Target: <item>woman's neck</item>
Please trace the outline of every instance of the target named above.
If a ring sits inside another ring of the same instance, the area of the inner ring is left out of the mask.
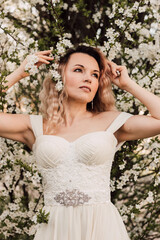
[[[65,122],[66,126],[70,126],[77,122],[78,121],[85,119],[87,117],[91,117],[94,115],[91,112],[87,111],[86,106],[86,104],[82,103],[72,102],[68,102],[70,103],[66,102],[68,103],[64,104],[65,110]]]

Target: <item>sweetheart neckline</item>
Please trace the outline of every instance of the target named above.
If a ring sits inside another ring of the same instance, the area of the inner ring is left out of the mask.
[[[52,137],[56,138],[56,137],[61,139],[66,142],[70,145],[73,144],[80,139],[88,135],[98,133],[104,133],[108,134],[109,133],[113,136],[116,141],[116,146],[118,143],[118,141],[114,134],[114,133],[107,131],[103,131],[104,130],[100,131],[96,131],[87,133],[83,135],[82,135],[73,141],[71,141],[71,142],[66,139],[63,137],[55,135],[52,135],[44,134],[36,137],[36,139],[32,146],[32,151],[34,147],[38,138],[43,137],[47,137],[45,136]]]

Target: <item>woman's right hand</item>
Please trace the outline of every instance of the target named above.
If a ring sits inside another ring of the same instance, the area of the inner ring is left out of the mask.
[[[51,63],[48,61],[51,61],[55,58],[48,56],[50,55],[52,50],[48,50],[44,51],[41,51],[34,54],[38,57],[38,62],[34,64],[38,67],[37,68],[43,64],[47,64]],[[25,67],[27,63],[27,57],[30,55],[28,55],[24,60],[20,66],[19,69],[21,73],[21,77],[23,78],[29,76],[29,73],[25,72]]]
[[[27,56],[25,59],[19,67],[14,71],[6,77],[6,83],[3,84],[7,89],[1,91],[5,92],[12,86],[23,78],[29,76],[29,73],[25,72],[25,67],[28,61],[27,60]],[[37,68],[43,64],[47,64],[51,63],[49,61],[53,60],[53,57],[48,56],[50,55],[52,50],[48,50],[44,51],[41,51],[34,54],[37,56],[38,56],[38,62],[34,64],[38,67]]]

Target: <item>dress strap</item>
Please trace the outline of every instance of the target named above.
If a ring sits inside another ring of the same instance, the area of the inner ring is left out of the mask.
[[[134,115],[125,112],[121,112],[115,119],[111,124],[107,130],[105,131],[108,131],[114,134],[130,117]],[[115,152],[119,150],[122,145],[123,145],[125,141],[118,143],[117,147],[116,145],[116,150]]]
[[[127,120],[129,118],[134,115],[132,115],[132,114],[124,112],[121,112],[113,121],[110,126],[105,130],[113,133],[117,131]]]
[[[30,116],[30,120],[33,132],[34,132],[35,137],[39,137],[37,136],[43,135],[43,120],[42,115],[28,115]]]

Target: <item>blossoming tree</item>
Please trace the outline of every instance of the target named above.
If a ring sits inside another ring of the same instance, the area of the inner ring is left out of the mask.
[[[138,1],[128,0],[92,1],[56,0],[0,0],[0,64],[1,68],[0,79],[1,83],[0,104],[1,111],[11,113],[35,114],[39,113],[39,92],[46,74],[49,70],[55,76],[52,63],[47,67],[42,65],[39,69],[32,67],[30,75],[15,85],[6,93],[2,92],[4,88],[5,76],[15,70],[26,56],[40,50],[53,49],[53,55],[57,57],[64,53],[67,48],[79,43],[97,46],[104,52],[109,59],[126,66],[132,79],[143,87],[156,94],[160,93],[160,8],[160,0],[144,0]],[[118,208],[128,229],[131,239],[136,240],[143,240],[160,239],[160,141],[158,137],[148,139],[126,142],[116,154],[112,169],[111,180],[112,200]],[[36,223],[47,222],[48,215],[40,209],[43,207],[43,196],[41,176],[37,170],[34,157],[29,149],[22,144],[1,138],[0,140],[0,240],[6,239],[19,240],[32,240],[36,229]],[[114,93],[117,99],[117,108],[121,111],[125,111],[134,114],[149,114],[146,108],[136,99],[132,95],[113,86]]]

